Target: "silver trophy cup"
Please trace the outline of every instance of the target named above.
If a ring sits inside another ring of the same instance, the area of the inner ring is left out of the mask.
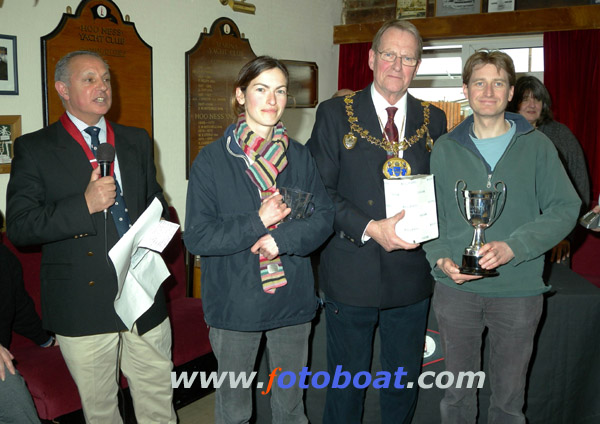
[[[471,245],[465,248],[460,269],[460,273],[488,277],[492,277],[500,274],[494,269],[484,269],[480,267],[479,262],[481,256],[478,252],[485,243],[484,230],[492,225],[500,215],[503,209],[506,199],[506,185],[501,181],[494,184],[494,190],[466,190],[467,185],[464,180],[457,180],[455,187],[455,197],[459,211],[466,222],[475,229]],[[462,201],[459,200],[459,192],[461,193]],[[500,185],[501,190],[497,189]],[[500,197],[502,200],[500,204]]]

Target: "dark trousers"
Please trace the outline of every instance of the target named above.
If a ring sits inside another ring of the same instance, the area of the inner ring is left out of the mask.
[[[376,308],[345,305],[327,297],[326,309],[327,349],[328,375],[333,376],[338,365],[342,365],[342,370],[350,373],[354,377],[358,372],[370,371],[375,330],[378,324],[381,341],[381,351],[380,358],[382,369],[394,375],[401,366],[406,374],[400,381],[405,387],[408,382],[413,382],[413,387],[396,388],[392,387],[380,389],[381,423],[395,424],[410,423],[415,410],[417,398],[417,381],[422,362],[429,298],[411,305],[383,310]],[[323,424],[347,424],[360,423],[363,414],[365,393],[366,389],[358,389],[351,384],[343,389],[328,388],[323,420]]]
[[[501,424],[526,424],[523,410],[527,370],[534,344],[534,338],[543,307],[543,295],[509,298],[490,298],[452,288],[440,283],[436,283],[432,304],[437,319],[445,357],[446,371],[452,372],[455,378],[462,372],[472,371],[477,373],[481,368],[481,348],[483,331],[487,326],[490,351],[488,374],[492,393],[488,415],[488,423]],[[458,387],[447,387],[440,407],[443,424],[475,424],[477,414],[477,388]]]
[[[308,340],[311,329],[311,322],[264,331],[244,332],[211,328],[209,334],[211,345],[218,362],[218,373],[234,372],[237,377],[242,371],[249,375],[253,371],[260,342],[264,334],[267,340],[266,345],[270,370],[280,367],[279,372],[291,372],[298,375],[307,364],[308,354]],[[252,415],[252,388],[231,387],[227,379],[216,391],[215,400],[215,423],[220,424],[235,424],[248,423]],[[306,424],[308,421],[304,411],[303,390],[297,383],[288,388],[281,388],[274,383],[271,389],[272,424]],[[261,390],[266,390],[266,385]]]

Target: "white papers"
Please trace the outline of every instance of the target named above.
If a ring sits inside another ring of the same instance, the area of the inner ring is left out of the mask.
[[[110,251],[109,255],[116,270],[118,281],[118,291],[114,302],[115,310],[126,326],[131,330],[136,320],[148,310],[153,304],[155,295],[162,283],[170,274],[162,258],[159,254],[166,246],[180,226],[161,219],[163,207],[160,201],[155,198],[151,204],[119,241]]]
[[[405,209],[405,216],[396,225],[396,234],[405,241],[412,243],[419,243],[436,238],[439,236],[438,227],[434,184],[433,175],[416,175],[384,180],[384,185],[387,217],[393,216]]]

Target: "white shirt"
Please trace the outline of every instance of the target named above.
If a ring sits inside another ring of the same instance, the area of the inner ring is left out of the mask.
[[[398,130],[400,140],[404,139],[407,104],[407,97],[406,92],[395,105],[390,105],[386,99],[376,90],[374,84],[371,84],[371,95],[377,116],[378,116],[383,135],[385,133],[384,129],[388,119],[388,113],[386,109],[391,106],[398,108],[394,116],[394,122]],[[366,234],[366,226],[362,234],[361,241],[365,243],[372,238]],[[403,157],[403,150],[398,151],[398,157]],[[372,222],[372,219],[367,225]]]
[[[391,106],[398,108],[394,117],[394,122],[398,130],[400,140],[404,139],[407,104],[407,97],[406,92],[397,103],[393,105],[389,104],[385,98],[376,90],[373,83],[371,86],[371,95],[377,116],[378,116],[382,132],[385,138],[384,128],[388,120],[388,113],[386,109]],[[403,156],[403,152],[401,149],[398,154],[401,159]]]

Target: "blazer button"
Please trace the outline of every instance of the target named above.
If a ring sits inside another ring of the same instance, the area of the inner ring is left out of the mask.
[[[88,256],[93,256],[94,254],[94,253],[90,251],[88,252],[87,253]]]
[[[91,281],[87,284],[91,287],[95,285],[95,282],[93,281]]]
[[[75,235],[74,238],[77,239],[80,237],[77,235]]]
[[[368,200],[368,202],[367,202],[369,206],[373,206],[374,202],[373,200]]]

